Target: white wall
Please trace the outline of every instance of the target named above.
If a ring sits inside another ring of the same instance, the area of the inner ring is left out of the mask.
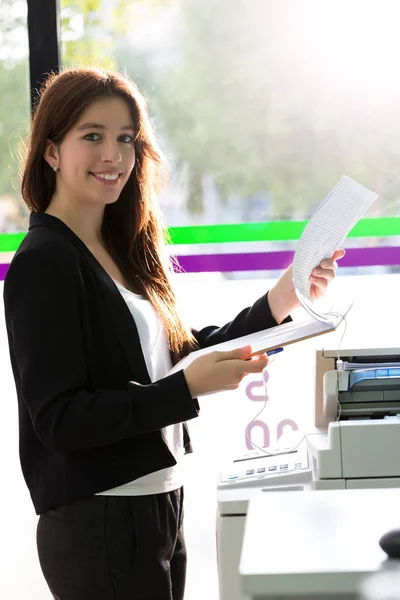
[[[215,545],[216,483],[221,463],[231,455],[245,451],[244,431],[247,423],[251,421],[263,406],[261,402],[250,400],[246,393],[249,383],[260,381],[260,377],[254,377],[235,392],[206,397],[201,400],[201,416],[190,424],[195,453],[184,458],[187,472],[186,497],[186,534],[189,554],[187,596],[191,600],[218,600]],[[0,461],[2,477],[0,501],[0,548],[1,558],[0,597],[16,600],[44,600],[52,598],[42,577],[36,554],[35,535],[37,518],[20,472],[17,431],[17,403],[9,360],[3,313],[0,309],[0,382],[2,413],[0,424]],[[379,346],[400,346],[399,306],[400,275],[381,276],[339,277],[336,284],[336,295],[355,300],[355,305],[348,317],[348,326],[341,348]],[[320,338],[289,347],[280,355],[271,367],[268,389],[270,399],[260,418],[269,426],[272,444],[276,441],[276,428],[281,419],[292,418],[305,431],[311,426],[312,418],[314,379],[314,353],[316,347],[335,348],[339,343],[343,333],[339,331]],[[218,278],[203,276],[179,276],[177,281],[179,296],[184,314],[193,326],[198,327],[208,324],[222,324],[261,295],[272,283],[259,281],[239,281],[219,282]],[[262,445],[262,438],[255,436],[254,441]],[[262,394],[261,386],[256,392]]]

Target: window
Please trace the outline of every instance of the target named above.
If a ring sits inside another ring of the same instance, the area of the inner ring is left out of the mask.
[[[281,269],[280,262],[272,259],[271,251],[293,250],[304,221],[344,173],[381,194],[367,216],[383,218],[399,216],[398,144],[400,129],[399,103],[400,79],[396,63],[400,44],[395,29],[400,10],[395,2],[339,2],[254,0],[250,3],[239,0],[191,0],[128,2],[121,0],[91,2],[92,11],[83,14],[81,3],[63,1],[63,59],[65,64],[101,63],[126,70],[146,95],[154,123],[170,163],[170,186],[161,200],[168,226],[206,226],[201,230],[173,230],[185,271],[215,270],[230,278],[265,277],[265,270]],[[399,220],[383,222],[368,221],[362,231],[346,241],[347,248],[389,246],[389,252],[368,252],[368,261],[348,260],[352,267],[362,264],[374,267],[375,272],[396,270],[396,259],[389,260],[390,249],[398,246]],[[295,236],[284,224],[277,224],[279,231],[274,242],[258,224],[276,221],[300,220]],[[240,253],[245,255],[240,273],[234,271]],[[217,230],[210,226],[218,224],[238,226]],[[197,254],[209,255],[199,267]],[[193,245],[200,238],[208,244]]]
[[[30,122],[30,105],[28,59],[27,8],[25,0],[0,0],[0,86],[2,91],[0,95],[0,234],[26,231],[28,214],[20,198],[20,187],[18,177],[18,156],[20,143],[29,130]]]

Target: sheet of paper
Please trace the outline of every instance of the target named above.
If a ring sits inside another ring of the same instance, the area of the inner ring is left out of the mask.
[[[382,370],[391,369],[400,369],[400,362],[394,362],[380,363],[382,362],[362,363],[350,362],[344,361],[343,364],[343,371],[366,370],[377,370],[384,369]]]
[[[309,277],[313,268],[319,264],[323,258],[331,257],[348,233],[378,196],[378,195],[348,177],[343,177],[341,180],[319,206],[308,223],[297,246],[293,264],[293,279],[296,292],[304,307],[312,318],[306,321],[286,323],[275,327],[193,352],[183,359],[169,371],[168,375],[185,368],[194,360],[203,355],[216,350],[225,351],[251,345],[254,355],[332,331],[342,322],[351,306],[344,311],[321,316],[311,307]]]
[[[294,321],[282,324],[265,330],[241,337],[192,352],[173,367],[166,375],[170,375],[190,365],[193,360],[205,354],[215,351],[225,351],[232,350],[246,346],[251,344],[253,354],[262,353],[283,346],[332,331],[338,327],[342,320],[340,316],[328,322],[322,322],[311,319],[296,322]]]
[[[309,277],[313,269],[325,258],[330,258],[354,226],[377,198],[378,194],[370,190],[345,175],[315,211],[305,228],[296,248],[293,264],[293,280],[295,289],[300,301],[310,315],[310,291],[310,284]]]

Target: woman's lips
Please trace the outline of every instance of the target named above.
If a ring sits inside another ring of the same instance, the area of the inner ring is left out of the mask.
[[[119,182],[121,177],[121,173],[118,173],[118,177],[116,179],[112,180],[108,179],[104,179],[104,178],[99,176],[92,172],[89,173],[97,180],[95,181],[97,181],[103,184],[111,187],[116,186]]]

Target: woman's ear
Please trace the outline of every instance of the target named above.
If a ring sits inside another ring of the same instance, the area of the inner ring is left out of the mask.
[[[46,142],[46,147],[43,156],[46,161],[50,166],[51,168],[55,170],[59,168],[59,153],[57,144],[48,139]]]

